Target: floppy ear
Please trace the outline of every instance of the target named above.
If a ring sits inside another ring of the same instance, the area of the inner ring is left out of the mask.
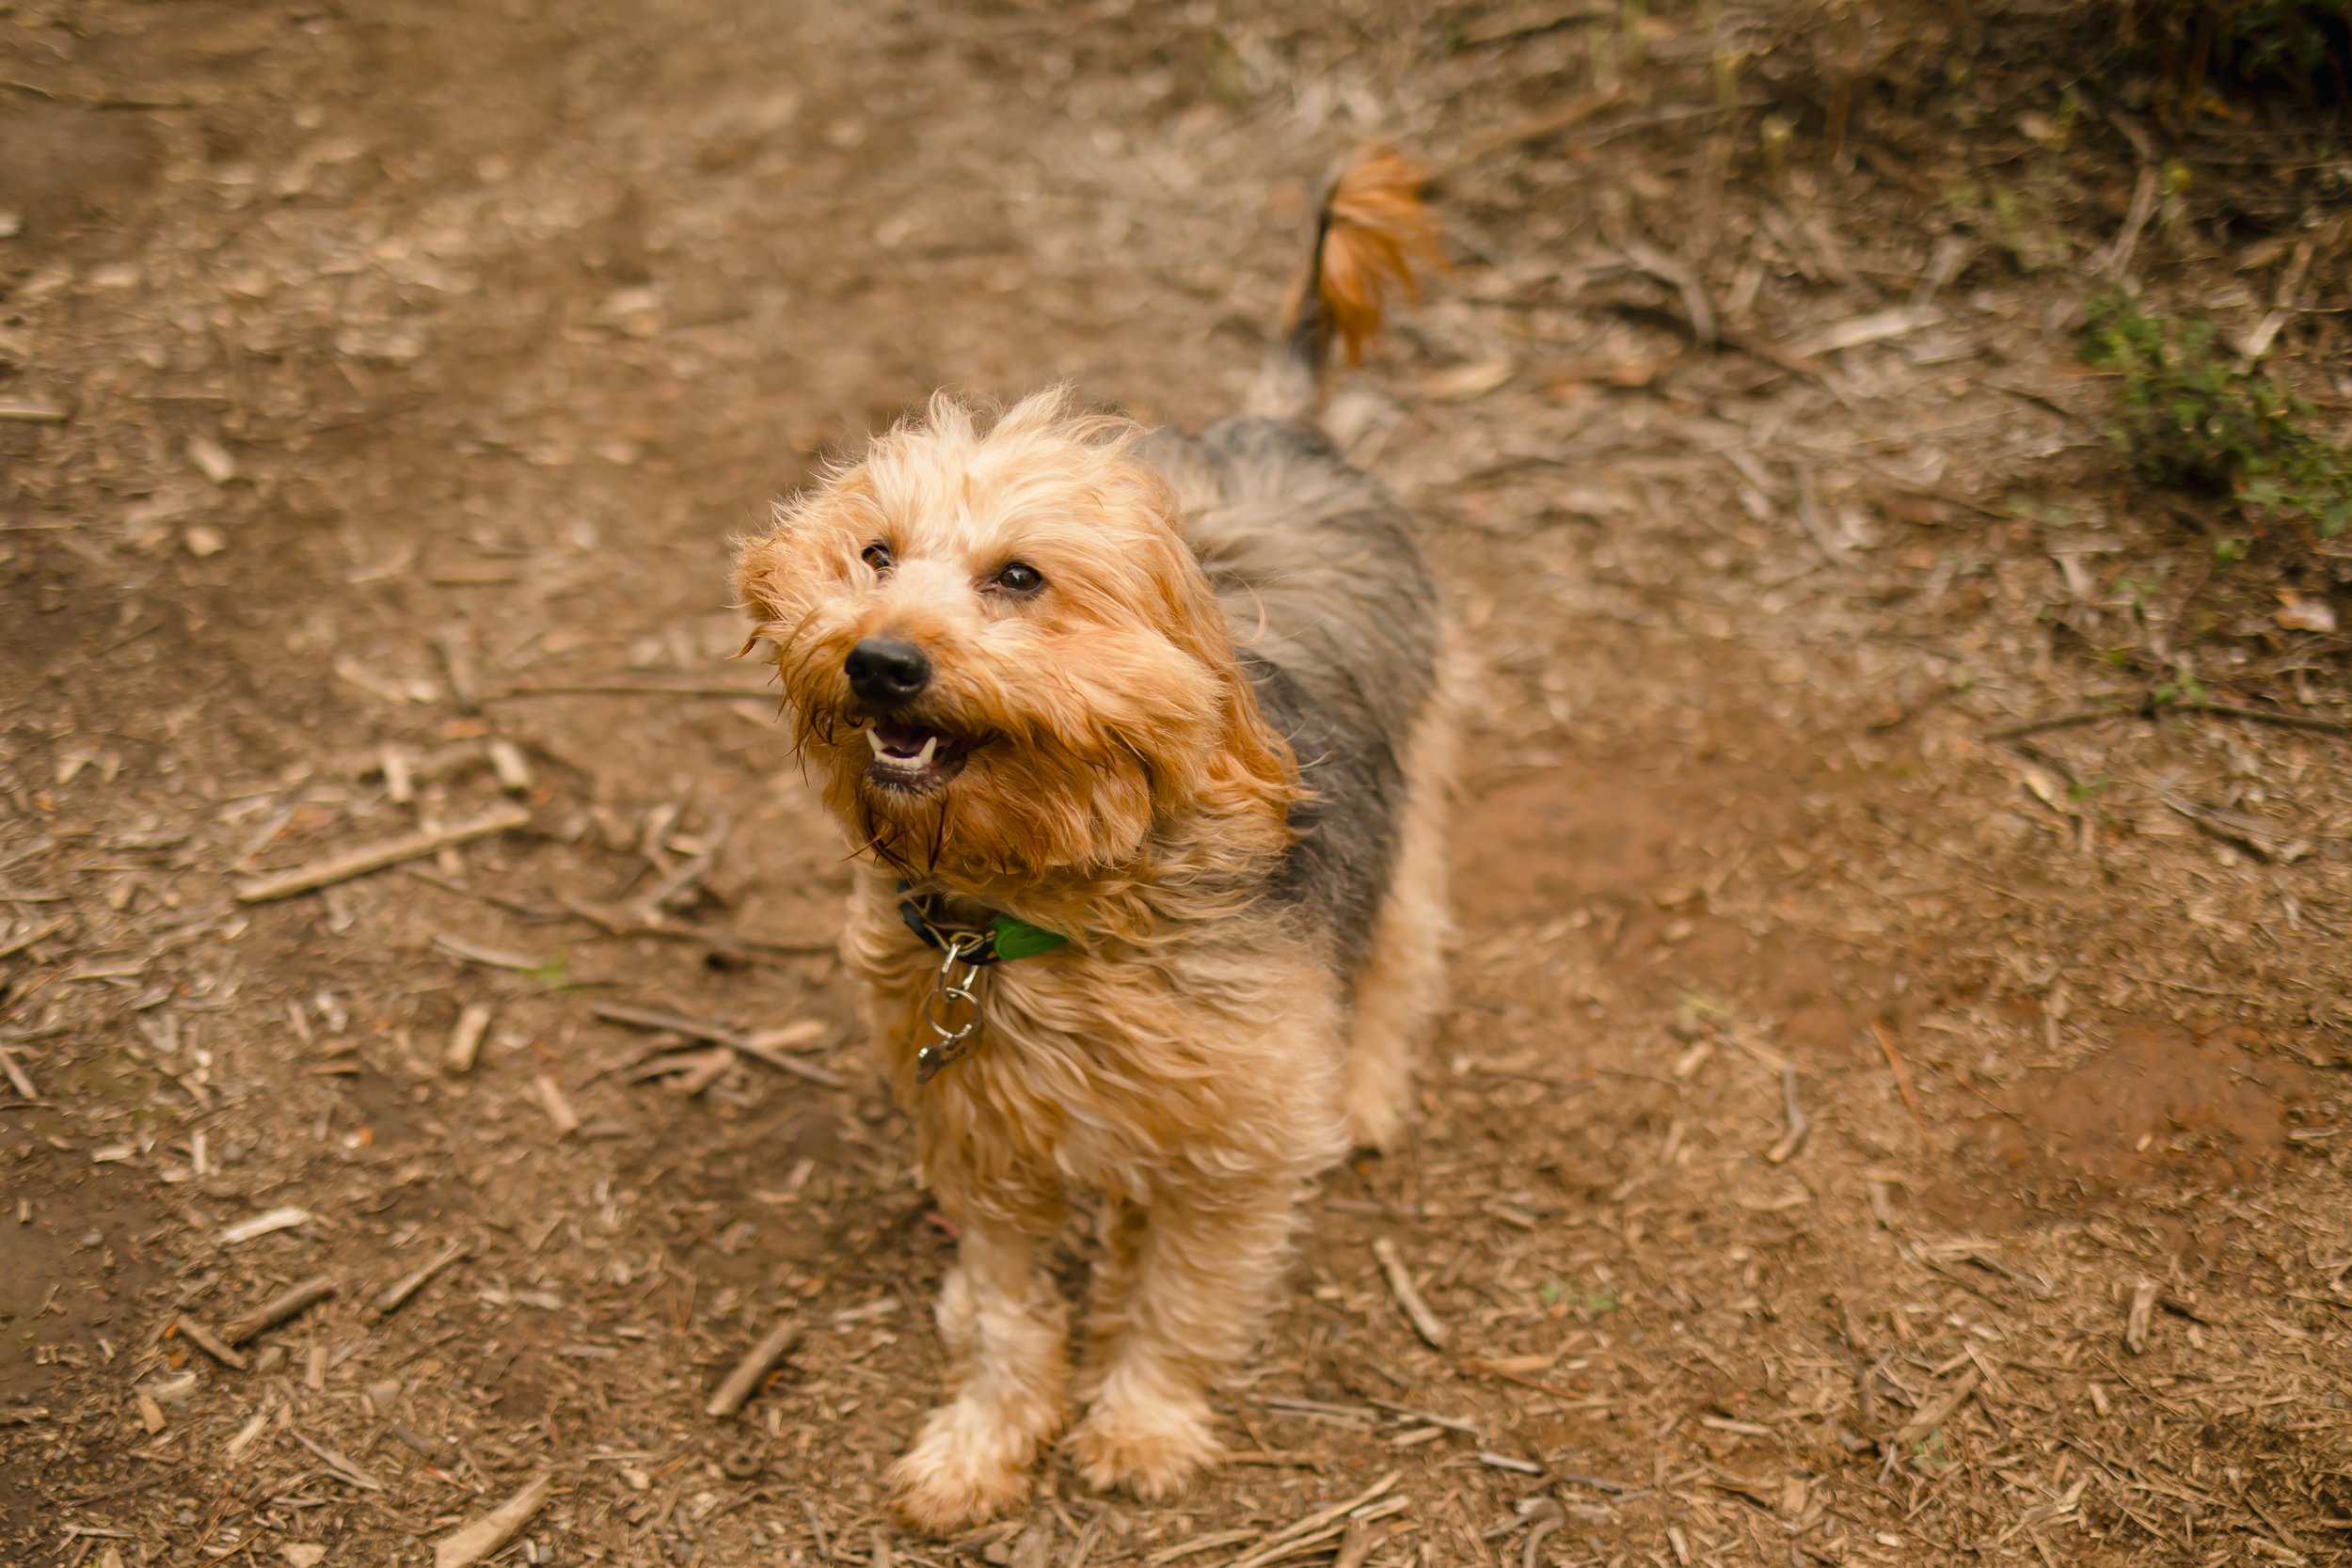
[[[1171,553],[1177,557],[1162,579],[1169,585],[1170,637],[1177,646],[1210,672],[1217,687],[1216,730],[1197,787],[1205,801],[1264,811],[1279,822],[1285,818],[1289,806],[1305,795],[1293,748],[1265,720],[1255,688],[1240,664],[1226,614],[1181,534],[1171,534]]]

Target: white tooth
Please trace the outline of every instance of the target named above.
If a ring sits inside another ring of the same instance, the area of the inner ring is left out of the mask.
[[[884,746],[875,730],[870,728],[864,732],[866,736],[873,752],[878,758],[886,754]]]
[[[939,736],[933,735],[927,738],[915,761],[915,768],[927,769],[932,765],[939,742]]]

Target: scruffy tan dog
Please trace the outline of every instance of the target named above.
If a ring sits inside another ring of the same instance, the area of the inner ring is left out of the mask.
[[[1036,394],[992,420],[946,396],[781,509],[775,530],[740,549],[734,582],[774,653],[800,751],[858,855],[844,948],[885,1071],[915,1126],[922,1174],[961,1237],[937,1310],[953,1387],[892,1474],[903,1513],[934,1530],[973,1523],[1025,1497],[1034,1462],[1065,1421],[1066,1312],[1045,1261],[1073,1193],[1102,1202],[1073,1456],[1089,1482],[1164,1498],[1217,1454],[1205,1383],[1241,1356],[1280,1281],[1308,1185],[1352,1144],[1388,1145],[1407,1108],[1409,1045],[1437,1004],[1445,921],[1443,814],[1451,763],[1438,598],[1398,502],[1339,458],[1311,420],[1334,340],[1353,357],[1414,257],[1436,260],[1436,228],[1415,195],[1419,171],[1382,148],[1348,164],[1320,203],[1314,249],[1251,407],[1193,438],[1078,410],[1062,390]]]

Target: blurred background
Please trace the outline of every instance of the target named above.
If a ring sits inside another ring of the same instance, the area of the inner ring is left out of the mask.
[[[1071,5],[18,0],[0,9],[0,1554],[28,1563],[405,1561],[520,1491],[505,1552],[533,1562],[1847,1564],[2330,1562],[2352,1530],[2346,1065],[2352,1062],[2352,574],[2345,7],[2279,0]],[[941,1373],[927,1307],[953,1243],[913,1179],[907,1127],[871,1078],[831,952],[844,850],[802,790],[724,589],[728,545],[810,472],[941,386],[1005,397],[1065,376],[1148,419],[1198,424],[1231,409],[1263,347],[1327,162],[1384,135],[1425,164],[1454,262],[1329,404],[1334,438],[1417,508],[1482,666],[1455,851],[1462,933],[1411,1147],[1331,1175],[1281,1316],[1219,1404],[1234,1463],[1168,1508],[1091,1497],[1055,1461],[1029,1513],[955,1543],[898,1536],[878,1486]],[[803,1333],[735,1415],[705,1401],[783,1319]],[[1432,1344],[1403,1312],[1371,1243],[1389,1241],[1441,1328]],[[1354,1521],[1278,1533],[1397,1474]]]

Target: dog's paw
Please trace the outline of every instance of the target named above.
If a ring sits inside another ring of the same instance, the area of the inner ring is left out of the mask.
[[[889,1474],[895,1506],[907,1522],[931,1533],[946,1533],[976,1525],[1023,1502],[1032,1490],[1029,1469],[1035,1445],[963,1404],[948,1404],[931,1411],[913,1447],[892,1467]]]
[[[1405,1120],[1400,1096],[1390,1085],[1349,1081],[1343,1101],[1351,1143],[1356,1148],[1373,1150],[1385,1155],[1393,1150],[1403,1138]]]
[[[1199,1471],[1217,1459],[1223,1450],[1211,1431],[1205,1407],[1176,1403],[1150,1403],[1130,1400],[1114,1404],[1099,1402],[1073,1434],[1073,1450],[1080,1473],[1096,1491],[1121,1489],[1145,1501],[1163,1502],[1180,1494]]]

